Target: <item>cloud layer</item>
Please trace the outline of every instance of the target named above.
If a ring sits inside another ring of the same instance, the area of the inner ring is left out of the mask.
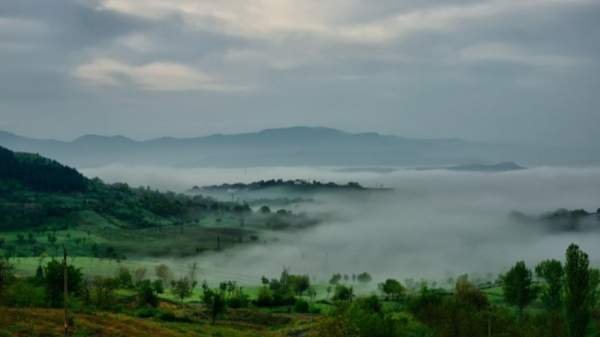
[[[312,230],[282,235],[279,240],[212,255],[204,255],[188,260],[170,261],[183,270],[190,261],[197,261],[206,272],[202,277],[214,280],[229,278],[256,283],[262,275],[276,276],[284,267],[325,280],[334,272],[349,273],[371,272],[379,282],[383,277],[444,279],[464,273],[485,277],[489,273],[497,275],[522,258],[532,265],[546,258],[563,259],[565,249],[573,241],[589,252],[594,265],[600,264],[599,229],[583,233],[558,233],[545,230],[537,226],[514,222],[508,215],[513,209],[536,215],[559,208],[596,210],[600,205],[600,172],[598,168],[574,169],[544,167],[504,173],[472,173],[437,170],[429,171],[415,171],[403,170],[385,174],[363,172],[343,173],[332,169],[294,168],[214,169],[173,169],[113,166],[85,171],[88,176],[98,175],[109,181],[127,181],[134,185],[148,185],[169,189],[184,190],[190,186],[275,178],[300,178],[339,182],[358,181],[367,186],[394,186],[395,192],[361,197],[351,196],[316,196],[323,204],[294,208],[294,211],[330,211],[337,215],[338,220],[328,222]]]
[[[447,137],[585,146],[600,140],[592,125],[600,123],[597,112],[599,79],[600,4],[593,0],[507,0],[393,1],[336,0],[332,1],[254,0],[247,1],[223,0],[93,0],[53,0],[45,1],[24,0],[0,3],[0,110],[10,131],[33,135],[69,138],[85,133],[124,134],[140,138],[169,135],[188,136],[220,132],[233,132],[299,124],[332,126],[355,131],[373,130],[410,136]],[[55,119],[69,122],[54,126]],[[145,128],[137,127],[142,120]]]

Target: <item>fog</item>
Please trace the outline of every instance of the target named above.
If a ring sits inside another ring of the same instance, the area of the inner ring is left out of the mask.
[[[316,196],[321,203],[303,205],[294,211],[331,211],[337,215],[335,219],[308,230],[280,234],[277,240],[176,261],[181,266],[196,260],[204,272],[203,279],[236,279],[243,283],[258,282],[261,275],[277,276],[285,266],[298,273],[306,273],[323,281],[335,272],[351,274],[368,271],[378,280],[387,277],[440,280],[463,273],[485,277],[489,274],[497,275],[519,259],[534,263],[544,258],[562,258],[568,243],[576,242],[591,255],[593,265],[600,262],[600,230],[581,233],[555,233],[536,226],[513,222],[508,215],[510,211],[516,210],[535,215],[559,208],[583,208],[591,212],[600,207],[600,168],[562,168],[544,167],[500,173],[453,172],[444,170],[421,171],[402,169],[389,172],[345,171],[334,168],[312,168],[180,169],[115,166],[84,170],[86,176],[97,176],[108,182],[125,181],[132,185],[148,185],[156,188],[183,191],[194,185],[201,185],[251,181],[275,178],[291,179],[300,178],[339,182],[357,181],[366,186],[384,186],[394,188],[393,192],[367,193],[361,196],[337,195]]]

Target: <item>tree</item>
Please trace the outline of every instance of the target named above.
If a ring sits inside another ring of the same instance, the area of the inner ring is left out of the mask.
[[[347,287],[343,285],[337,285],[335,288],[334,293],[333,300],[340,301],[350,301],[352,300],[354,296],[352,287]]]
[[[524,308],[528,305],[536,298],[536,290],[532,282],[532,272],[528,269],[523,261],[519,261],[503,276],[503,287],[505,300],[509,303],[517,307],[519,311],[519,316],[521,318]]]
[[[289,275],[288,278],[288,282],[291,288],[297,295],[301,296],[309,289],[310,285],[310,280],[308,276],[309,275]]]
[[[397,301],[405,294],[405,289],[403,285],[398,281],[394,279],[387,279],[386,281],[378,285],[379,290],[386,296],[386,299],[391,300]]]
[[[366,284],[372,281],[372,278],[370,274],[366,272],[364,272],[359,274],[355,277],[358,282]]]
[[[207,310],[209,311],[211,319],[211,323],[215,324],[217,318],[223,314],[226,310],[226,302],[222,293],[221,292],[210,289],[206,283],[202,285],[203,291],[203,302]]]
[[[332,276],[329,281],[330,284],[333,285],[337,285],[342,279],[342,275],[338,273],[337,273],[333,275]]]
[[[312,286],[308,288],[307,292],[306,292],[308,297],[309,297],[311,301],[314,301],[317,295],[317,291],[316,291],[315,287]]]
[[[265,285],[265,286],[261,287],[257,296],[256,304],[259,306],[267,307],[272,305],[274,300],[273,293],[271,289]]]
[[[197,282],[191,280],[187,277],[184,277],[178,280],[172,281],[172,290],[175,295],[180,299],[180,303],[182,304],[184,299],[191,296],[194,288]]]
[[[153,285],[154,291],[158,294],[162,294],[164,291],[164,286],[162,280],[158,279],[152,282],[152,287]]]
[[[172,273],[170,269],[167,265],[163,264],[161,264],[155,267],[155,274],[157,278],[161,280],[164,284],[168,284],[169,282],[172,278]]]
[[[63,305],[64,287],[64,264],[56,260],[50,260],[46,266],[44,271],[45,277],[45,286],[49,304],[54,307],[58,307]],[[81,290],[83,275],[80,269],[68,264],[67,271],[67,284],[69,293],[76,294]]]
[[[568,329],[571,337],[584,337],[590,320],[592,309],[596,298],[596,288],[598,284],[598,273],[589,269],[589,259],[587,254],[580,250],[577,245],[571,244],[566,251],[565,278],[565,293],[566,315]]]
[[[114,307],[115,297],[114,292],[118,287],[118,280],[114,278],[102,277],[95,277],[90,284],[90,294],[91,299],[98,307],[102,309],[106,309]]]
[[[562,306],[562,296],[564,280],[564,270],[561,262],[557,260],[552,259],[550,260],[544,260],[537,265],[535,269],[536,274],[539,278],[543,279],[545,284],[542,291],[541,297],[542,301],[549,311],[559,311]]]
[[[144,306],[157,307],[159,303],[159,300],[152,283],[150,280],[143,280],[137,284],[137,300],[139,306]]]
[[[7,258],[0,257],[0,301],[2,298],[3,293],[6,288],[7,288],[8,284],[12,281],[14,277],[13,272],[13,266],[9,261]]]
[[[197,277],[198,267],[197,262],[192,262],[187,266],[188,268],[188,275],[189,279],[193,282],[195,282],[197,281]]]
[[[457,300],[461,303],[470,305],[478,310],[482,310],[488,307],[489,303],[488,299],[483,292],[472,283],[468,279],[468,275],[461,275],[457,280],[455,286],[455,296]]]
[[[146,276],[147,271],[146,268],[142,267],[139,267],[141,268],[137,268],[134,272],[133,277],[134,282],[136,285],[144,280]]]
[[[269,214],[271,213],[271,209],[267,205],[263,205],[260,209],[260,213],[265,214]]]
[[[130,272],[128,268],[124,267],[120,267],[117,273],[117,278],[119,282],[119,285],[123,288],[133,288],[133,277]]]

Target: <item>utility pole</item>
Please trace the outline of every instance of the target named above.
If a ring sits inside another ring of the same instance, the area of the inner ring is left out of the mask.
[[[67,251],[65,246],[63,244],[63,264],[64,294],[63,304],[64,306],[64,337],[68,337],[69,333],[69,329],[68,308],[68,279],[67,256]]]

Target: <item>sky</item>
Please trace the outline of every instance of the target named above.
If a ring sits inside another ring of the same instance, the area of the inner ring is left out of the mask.
[[[600,1],[596,0],[302,0],[1,0],[0,5],[0,129],[28,136],[71,139],[84,134],[125,135],[139,140],[163,136],[189,137],[218,133],[232,133],[298,125],[333,127],[354,132],[371,131],[412,137],[435,138],[457,137],[474,140],[592,147],[600,141],[600,111]]]

